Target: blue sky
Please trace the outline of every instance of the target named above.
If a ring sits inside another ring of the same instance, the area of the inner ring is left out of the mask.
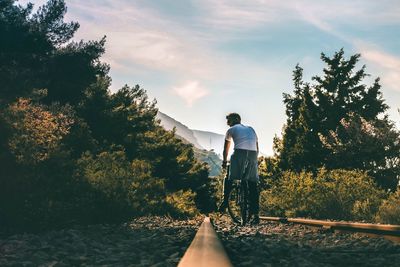
[[[228,0],[85,0],[65,0],[69,10],[65,19],[77,21],[82,25],[74,38],[87,40],[98,39],[107,35],[106,53],[102,59],[111,65],[112,90],[116,90],[125,84],[132,85],[138,84],[147,90],[149,97],[157,99],[159,109],[191,128],[223,133],[227,130],[225,115],[230,112],[240,112],[244,124],[252,125],[258,133],[261,152],[272,155],[272,140],[275,134],[280,135],[285,119],[282,92],[291,93],[293,89],[291,80],[292,71],[298,62],[304,70],[306,80],[322,72],[322,64],[319,57],[321,52],[331,55],[343,47],[347,57],[355,53],[362,53],[360,65],[365,64],[372,78],[364,82],[369,85],[374,77],[381,77],[383,96],[390,107],[389,116],[400,127],[400,116],[397,110],[400,106],[400,4],[399,0],[385,1],[356,0],[352,1],[322,1],[301,0],[297,1],[263,0],[244,1]],[[46,1],[32,1],[37,7]],[[24,0],[18,2],[24,4],[29,1]]]

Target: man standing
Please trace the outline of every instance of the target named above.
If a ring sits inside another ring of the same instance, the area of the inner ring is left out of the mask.
[[[250,213],[252,217],[250,221],[253,224],[259,224],[259,199],[258,184],[259,180],[258,171],[258,154],[259,150],[258,145],[258,138],[253,128],[242,124],[240,115],[236,113],[231,113],[226,116],[227,123],[230,127],[226,133],[224,146],[222,167],[225,169],[227,165],[227,161],[228,153],[231,141],[233,138],[234,146],[234,152],[231,157],[231,161],[229,177],[224,183],[224,198],[219,208],[219,211],[225,211],[228,203],[228,197],[231,187],[233,179],[247,180],[249,187],[249,195]]]

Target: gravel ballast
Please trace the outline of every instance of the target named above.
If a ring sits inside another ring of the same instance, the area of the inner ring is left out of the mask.
[[[176,266],[194,237],[204,217],[200,217],[190,220],[174,220],[170,218],[153,216],[134,219],[129,223],[118,225],[97,225],[76,227],[69,229],[50,231],[38,234],[21,234],[4,237],[0,237],[0,266],[160,266]],[[244,227],[233,224],[228,216],[221,216],[213,215],[212,220],[215,228],[234,266],[400,266],[400,244],[381,238],[372,238],[359,234],[333,233],[327,230],[319,229],[298,225],[262,221],[258,226]]]
[[[400,266],[400,244],[388,240],[383,238],[372,238],[361,234],[347,233],[337,233],[327,230],[292,224],[285,224],[274,222],[263,221],[257,226],[238,226],[232,223],[229,217],[225,216],[220,217],[216,216],[213,219],[215,229],[219,235],[234,266],[376,266],[383,267]]]
[[[10,236],[6,238],[0,238],[0,266],[161,266],[176,266],[192,240],[202,220],[201,217],[191,220],[180,221],[162,217],[142,217],[122,225],[97,225],[54,231],[38,234],[22,234]]]

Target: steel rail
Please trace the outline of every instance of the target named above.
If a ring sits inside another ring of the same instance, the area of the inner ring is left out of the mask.
[[[212,226],[210,218],[206,217],[201,225],[192,242],[185,253],[178,265],[178,267],[198,267],[202,266],[213,267],[229,267],[233,266],[230,261],[215,231]]]
[[[293,223],[311,226],[314,227],[321,227],[326,229],[330,229],[334,231],[351,232],[363,233],[368,234],[374,236],[382,236],[393,241],[400,242],[400,225],[377,224],[365,223],[338,222],[319,220],[298,218],[271,217],[260,216],[260,219],[263,220],[273,221],[285,223]]]

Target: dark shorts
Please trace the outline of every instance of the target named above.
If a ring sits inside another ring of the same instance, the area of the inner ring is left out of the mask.
[[[259,181],[258,170],[258,155],[257,151],[244,150],[240,149],[235,149],[231,157],[230,162],[231,160],[229,179],[241,179],[258,182]]]

